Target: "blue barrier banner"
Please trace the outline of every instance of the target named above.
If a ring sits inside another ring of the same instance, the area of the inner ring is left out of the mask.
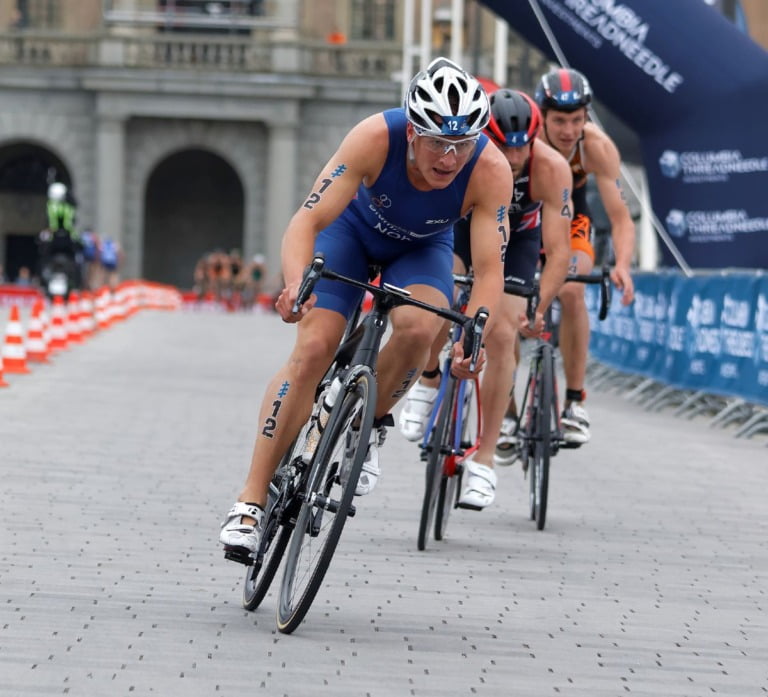
[[[638,274],[635,279],[636,300],[626,308],[615,294],[608,318],[601,323],[597,318],[598,290],[594,287],[587,288],[587,300],[592,330],[590,350],[595,358],[622,371],[639,374],[682,389],[699,390],[768,405],[768,276],[755,274],[703,275],[688,279],[673,273],[661,274]]]
[[[764,135],[768,117],[768,53],[703,0],[537,0],[538,7],[570,66],[586,74],[596,98],[639,135],[653,210],[689,266],[698,269],[743,268],[768,268],[768,140]],[[505,0],[480,0],[553,60],[556,56],[529,2]],[[676,266],[672,253],[662,244],[663,266]]]

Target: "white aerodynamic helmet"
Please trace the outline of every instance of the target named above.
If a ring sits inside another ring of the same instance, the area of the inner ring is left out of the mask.
[[[472,136],[480,133],[489,121],[490,111],[488,98],[481,84],[473,77],[447,58],[441,57],[432,61],[426,69],[415,75],[410,84],[405,99],[405,114],[419,135],[463,135]]]

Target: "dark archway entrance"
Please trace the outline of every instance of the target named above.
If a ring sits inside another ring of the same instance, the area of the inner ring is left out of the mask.
[[[15,280],[21,267],[27,267],[34,276],[38,272],[37,234],[47,226],[46,203],[47,186],[54,181],[62,182],[72,191],[72,183],[70,174],[59,158],[51,152],[38,145],[26,142],[17,142],[0,146],[0,218],[2,225],[0,232],[0,265],[4,266],[6,275],[11,282]]]
[[[222,158],[208,151],[197,149],[190,149],[171,155],[159,164],[149,177],[145,198],[143,264],[142,275],[146,279],[175,285],[183,289],[191,288],[194,267],[198,259],[207,253],[216,249],[227,251],[233,248],[242,249],[244,224],[244,193],[242,184],[235,170]]]

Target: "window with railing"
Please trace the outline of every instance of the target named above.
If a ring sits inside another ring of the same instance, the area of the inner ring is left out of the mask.
[[[271,12],[270,8],[277,0],[143,0],[139,3],[134,0],[104,0],[104,20],[107,25],[140,26],[153,26],[162,32],[183,33],[211,33],[248,34],[253,27],[264,25],[266,19]]]
[[[61,0],[16,0],[16,25],[18,28],[39,29],[52,29],[59,28],[62,23],[62,15]]]
[[[351,10],[351,38],[356,39],[379,40],[394,40],[396,36],[396,27],[395,0],[353,0]]]

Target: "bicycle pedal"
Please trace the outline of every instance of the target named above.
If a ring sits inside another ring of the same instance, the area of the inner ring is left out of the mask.
[[[565,449],[577,449],[581,447],[584,443],[578,443],[561,440],[559,443],[559,447]]]
[[[458,501],[455,507],[466,510],[481,511],[486,507],[480,506],[472,505],[464,503]]]
[[[251,566],[254,564],[254,560],[249,549],[241,547],[224,547],[224,558],[247,566]]]

